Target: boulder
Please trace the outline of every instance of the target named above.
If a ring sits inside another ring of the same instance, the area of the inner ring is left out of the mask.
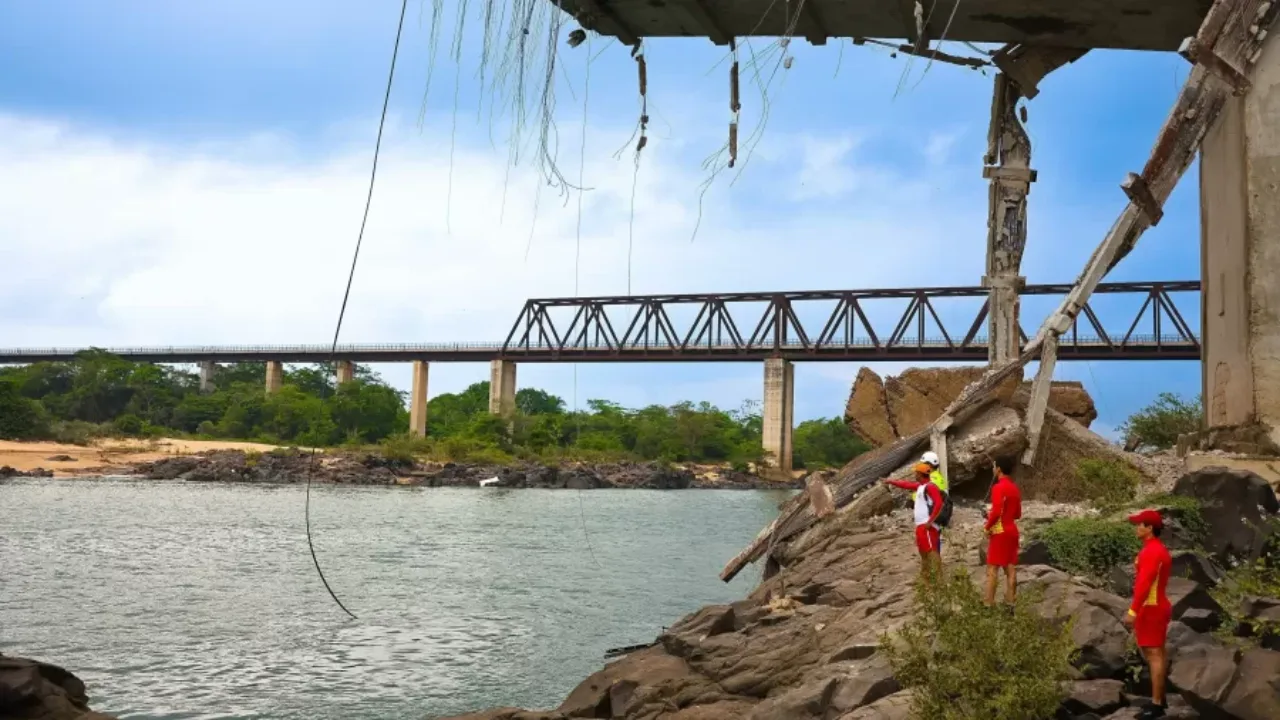
[[[84,683],[73,674],[60,667],[34,660],[0,655],[0,717],[9,720],[115,720],[109,716],[90,711]]]
[[[1122,695],[1124,684],[1120,680],[1098,679],[1073,682],[1069,695],[1063,702],[1063,708],[1075,716],[1091,713],[1101,716],[1120,708],[1124,703]]]
[[[1172,554],[1171,577],[1177,577],[1189,579],[1205,587],[1216,587],[1224,575],[1224,571],[1213,559],[1194,551]]]
[[[1221,704],[1221,709],[1232,716],[1241,720],[1274,720],[1280,717],[1280,652],[1263,649],[1251,649],[1243,652],[1239,660],[1234,681]]]
[[[1203,542],[1205,548],[1216,560],[1226,567],[1241,562],[1252,562],[1261,556],[1275,536],[1275,529],[1267,522],[1280,512],[1280,503],[1273,489],[1259,476],[1251,472],[1221,467],[1207,467],[1186,474],[1175,483],[1173,494],[1197,499],[1201,507],[1201,515],[1209,527]]]
[[[901,691],[846,714],[838,716],[837,720],[908,720],[911,715],[911,693],[907,691]]]
[[[1200,584],[1188,579],[1177,577],[1170,577],[1166,590],[1166,594],[1172,606],[1172,615],[1174,620],[1183,620],[1184,615],[1190,610],[1199,610],[1209,613],[1214,619],[1214,625],[1222,611],[1221,607]]]

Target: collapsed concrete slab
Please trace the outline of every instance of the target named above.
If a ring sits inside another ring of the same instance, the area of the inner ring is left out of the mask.
[[[980,378],[986,369],[981,367],[939,368],[911,368],[896,376],[882,378],[869,368],[863,367],[854,382],[843,419],[854,433],[873,447],[886,445],[925,429],[937,419],[968,385]],[[1092,399],[1081,383],[1073,381],[1055,381],[1050,389],[1049,406],[1087,428],[1098,416]],[[1029,393],[1031,383],[1020,383],[1012,378],[996,390],[995,397],[1002,402],[1010,402],[1017,393]],[[1025,407],[1025,399],[1020,404]]]

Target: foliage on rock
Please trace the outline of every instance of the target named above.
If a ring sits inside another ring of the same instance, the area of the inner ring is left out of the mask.
[[[930,583],[918,585],[913,619],[895,636],[886,636],[880,641],[900,685],[911,690],[913,716],[938,720],[1032,720],[1051,718],[1066,695],[1076,649],[1071,637],[1071,621],[1060,623],[1043,618],[1034,608],[1038,600],[1033,590],[1022,593],[1015,606],[988,608],[965,570],[957,570]]]
[[[1212,597],[1223,609],[1224,621],[1221,626],[1221,633],[1225,635],[1240,635],[1253,638],[1280,635],[1280,612],[1274,613],[1274,617],[1259,616],[1251,611],[1251,606],[1260,599],[1280,600],[1280,555],[1269,555],[1251,563],[1241,565],[1228,571],[1218,586],[1210,590]]]
[[[1037,535],[1046,545],[1055,565],[1069,572],[1101,578],[1114,567],[1123,563],[1131,563],[1141,546],[1131,526],[1123,520],[1087,517],[1061,519],[1047,525],[1038,531]]]
[[[1129,446],[1163,449],[1174,447],[1180,435],[1200,430],[1203,412],[1201,398],[1188,401],[1173,393],[1161,393],[1153,403],[1130,416],[1119,429]]]
[[[1103,459],[1083,459],[1077,464],[1076,473],[1086,495],[1098,508],[1111,509],[1120,507],[1132,500],[1138,488],[1141,478],[1130,466],[1121,462]]]

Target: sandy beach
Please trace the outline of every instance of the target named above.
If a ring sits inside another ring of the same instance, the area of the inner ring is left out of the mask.
[[[45,442],[0,441],[0,467],[7,465],[23,472],[41,468],[53,471],[56,477],[69,477],[81,475],[110,474],[113,469],[125,470],[135,464],[214,450],[236,450],[265,452],[277,448],[273,445],[248,442],[159,439],[146,440],[126,439],[101,440],[87,446]]]

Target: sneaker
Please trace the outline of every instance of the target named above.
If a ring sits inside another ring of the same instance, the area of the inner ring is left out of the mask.
[[[1135,715],[1136,720],[1153,720],[1165,717],[1167,706],[1153,703],[1148,703],[1143,705],[1140,711]]]

